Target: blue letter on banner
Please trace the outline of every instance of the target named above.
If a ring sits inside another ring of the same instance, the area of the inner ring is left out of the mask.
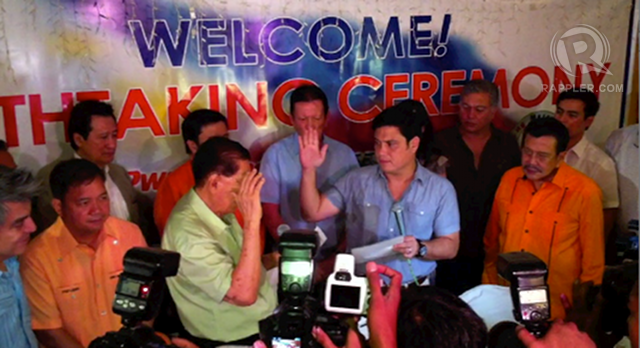
[[[214,55],[211,50],[215,48],[222,48],[227,46],[226,24],[223,19],[203,19],[198,21],[199,42],[200,56],[200,65],[207,66],[212,66],[227,65],[227,55]]]
[[[304,56],[304,52],[298,47],[288,52],[283,52],[282,50],[283,46],[287,43],[287,39],[272,39],[271,37],[278,29],[285,28],[291,29],[293,31],[297,34],[301,32],[303,25],[301,22],[294,18],[283,17],[281,18],[274,18],[265,24],[260,34],[260,47],[262,52],[269,61],[280,64],[290,64],[296,62]],[[278,51],[276,48],[282,49]]]
[[[311,52],[319,59],[328,62],[333,62],[338,61],[346,57],[350,52],[353,46],[353,33],[352,29],[347,22],[340,18],[329,16],[315,22],[310,29],[308,36],[308,42]],[[338,28],[342,33],[343,39],[341,47],[334,51],[328,51],[322,48],[320,44],[320,35],[325,28],[332,26]]]
[[[411,16],[410,34],[409,43],[409,57],[413,58],[422,57],[432,57],[433,49],[431,46],[432,34],[432,30],[419,30],[419,25],[423,23],[431,23],[431,15],[423,15],[421,16]]]
[[[145,34],[141,20],[132,20],[128,22],[130,30],[140,53],[143,64],[146,68],[151,68],[155,66],[160,46],[163,44],[173,67],[181,67],[184,61],[191,24],[191,20],[180,20],[179,27],[179,35],[176,42],[170,32],[167,22],[163,20],[158,20],[154,21],[153,27],[151,35],[152,39],[150,41]]]
[[[381,42],[372,17],[365,17],[363,23],[360,39],[360,44],[358,54],[358,59],[367,59],[369,44],[373,45],[376,58],[385,59],[387,55],[390,43],[393,43],[395,58],[400,58],[404,57],[404,48],[400,30],[398,17],[390,17]]]

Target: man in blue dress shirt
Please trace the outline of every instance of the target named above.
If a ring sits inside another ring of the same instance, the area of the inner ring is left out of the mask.
[[[31,327],[30,309],[24,293],[19,271],[17,256],[24,252],[30,239],[30,234],[36,230],[36,226],[31,217],[31,200],[39,188],[29,172],[17,169],[10,169],[0,165],[0,347],[23,348],[37,348],[37,342]]]
[[[327,122],[328,104],[327,97],[321,89],[314,85],[305,85],[294,89],[290,98],[292,123],[296,132],[270,146],[262,158],[260,169],[266,181],[261,192],[265,226],[275,241],[279,242],[278,226],[285,223],[292,229],[311,229],[320,228],[327,238],[316,257],[316,261],[320,261],[318,268],[318,280],[321,280],[333,271],[333,258],[340,247],[339,243],[344,235],[344,217],[342,213],[319,221],[311,222],[306,221],[301,217],[299,186],[302,173],[298,137],[303,136],[308,129],[314,129],[320,143],[329,145],[324,163],[317,168],[317,188],[322,191],[328,189],[349,171],[358,167],[356,156],[350,147],[323,134]]]
[[[453,258],[457,252],[459,244],[459,214],[455,190],[450,182],[418,164],[416,158],[416,152],[420,144],[421,128],[412,115],[405,114],[401,108],[391,107],[379,114],[373,121],[375,154],[378,164],[353,170],[339,180],[333,187],[321,194],[316,187],[316,169],[324,162],[329,145],[320,145],[312,129],[301,138],[300,159],[302,168],[301,189],[301,205],[303,217],[310,221],[318,221],[346,211],[347,250],[403,236],[403,241],[393,246],[394,255],[379,261],[403,274],[403,284],[432,285],[435,279],[436,260]]]

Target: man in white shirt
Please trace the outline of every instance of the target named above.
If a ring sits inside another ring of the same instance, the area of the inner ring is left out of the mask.
[[[639,126],[636,124],[614,131],[608,138],[606,144],[606,151],[615,161],[620,189],[620,209],[617,220],[620,231],[627,233],[638,233],[638,218],[639,214],[638,207],[640,173],[639,164]]]
[[[565,162],[594,180],[599,186],[603,194],[603,200],[605,237],[607,241],[615,221],[617,210],[619,206],[618,181],[615,164],[611,158],[601,149],[589,141],[585,136],[585,131],[592,125],[600,105],[595,94],[587,89],[573,89],[561,93],[558,97],[555,117],[565,125],[569,131],[570,139],[566,156]]]

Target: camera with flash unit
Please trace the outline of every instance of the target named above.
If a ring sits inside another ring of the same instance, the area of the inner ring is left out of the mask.
[[[279,304],[273,314],[259,322],[261,340],[270,348],[281,348],[302,347],[307,348],[320,347],[318,343],[314,340],[311,333],[314,326],[319,326],[327,333],[336,346],[345,346],[348,329],[347,325],[324,310],[322,303],[319,299],[313,297],[313,276],[315,270],[313,256],[317,248],[317,235],[314,231],[300,230],[292,230],[282,234],[279,245],[280,254],[278,294]]]
[[[165,285],[165,278],[176,275],[179,268],[180,254],[175,252],[152,248],[138,248],[131,248],[125,255],[123,262],[124,270],[120,275],[112,308],[114,313],[119,314],[122,318],[123,328],[117,332],[109,332],[105,335],[92,341],[88,348],[128,348],[151,347],[157,348],[174,347],[157,335],[152,328],[140,324],[156,317],[161,306]]]
[[[511,252],[498,255],[497,269],[500,276],[510,282],[510,289],[514,310],[514,316],[517,321],[524,325],[527,330],[538,337],[542,337],[548,329],[551,315],[549,296],[549,289],[547,283],[548,272],[546,264],[540,259],[531,253],[525,252]]]

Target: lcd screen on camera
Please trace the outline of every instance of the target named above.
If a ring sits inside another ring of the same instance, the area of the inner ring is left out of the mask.
[[[537,290],[532,290],[520,291],[519,295],[521,304],[527,304],[542,303],[547,301],[547,294],[545,289],[535,289]]]
[[[358,287],[336,285],[332,285],[330,297],[331,297],[330,304],[331,307],[342,308],[357,309],[359,308],[360,292],[360,288]]]
[[[298,348],[302,347],[302,346],[300,338],[292,339],[283,339],[278,337],[274,337],[272,340],[272,348]]]
[[[136,297],[137,295],[138,297],[140,287],[140,283],[127,279],[123,279],[121,282],[120,288],[119,292],[123,294]]]

